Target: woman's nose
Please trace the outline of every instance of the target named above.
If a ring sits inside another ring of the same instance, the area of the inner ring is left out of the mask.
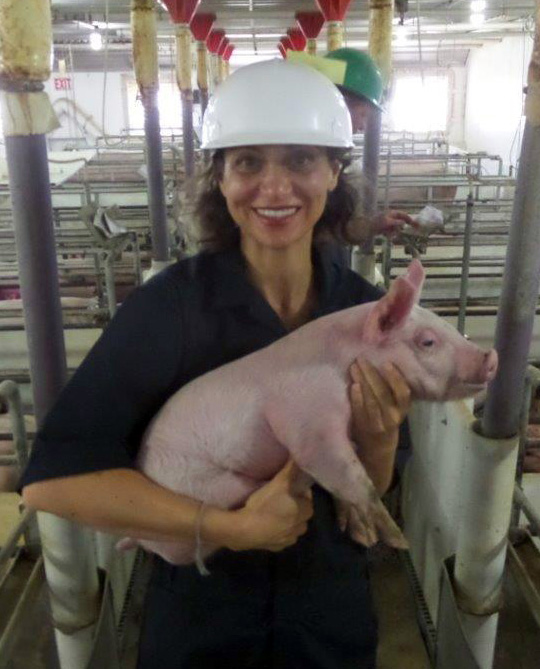
[[[261,183],[260,185],[261,191],[267,194],[277,194],[281,195],[290,193],[292,189],[291,179],[286,168],[278,164],[272,163],[268,163],[264,168],[261,174]]]

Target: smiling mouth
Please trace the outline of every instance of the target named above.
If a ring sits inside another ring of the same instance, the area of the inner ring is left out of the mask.
[[[295,214],[301,207],[295,206],[290,207],[272,208],[254,208],[254,210],[258,215],[268,219],[279,221],[280,219],[284,219],[289,217]]]

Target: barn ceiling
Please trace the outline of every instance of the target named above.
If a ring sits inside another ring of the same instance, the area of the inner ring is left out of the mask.
[[[400,0],[400,5],[408,5],[408,9],[404,14],[401,38],[394,41],[394,59],[396,63],[412,64],[418,62],[421,56],[424,63],[441,65],[464,64],[469,50],[514,34],[532,34],[535,0],[486,0],[483,23],[477,26],[471,23],[471,0]],[[129,17],[131,0],[53,0],[54,39],[56,50],[69,49],[77,68],[86,69],[98,69],[103,58],[102,54],[90,50],[89,37],[95,26],[108,35],[108,64],[111,69],[123,69],[130,60],[131,41]],[[202,0],[197,11],[214,12],[217,18],[214,28],[223,28],[236,48],[231,61],[233,67],[256,57],[267,58],[278,56],[277,43],[290,27],[295,25],[294,15],[296,11],[317,9],[315,0]],[[345,22],[345,38],[347,45],[359,48],[367,48],[368,32],[368,0],[352,0]],[[160,6],[158,29],[162,65],[166,65],[171,59],[174,28],[165,9]],[[325,52],[326,34],[324,27],[319,37],[319,50]],[[396,29],[399,21],[399,13],[396,9],[395,18]]]

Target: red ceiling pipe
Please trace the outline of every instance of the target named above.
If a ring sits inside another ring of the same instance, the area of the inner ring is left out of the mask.
[[[290,37],[286,36],[282,36],[280,40],[280,42],[285,49],[286,50],[295,50],[291,40]]]
[[[217,30],[213,29],[209,34],[206,40],[207,47],[212,54],[217,54],[222,40],[225,38],[225,31],[221,29]]]
[[[307,41],[305,36],[301,29],[296,27],[294,28],[290,28],[287,30],[287,34],[292,42],[293,46],[296,51],[302,51],[305,49]]]
[[[188,24],[190,23],[201,0],[163,0],[163,1],[167,8],[174,24],[178,24],[183,23]]]
[[[216,15],[212,13],[197,13],[192,18],[190,24],[190,28],[195,40],[205,42],[211,30],[212,26],[216,19]]]
[[[223,59],[227,62],[229,62],[232,54],[236,46],[232,44],[228,44],[225,50],[223,55]]]
[[[332,22],[334,21],[338,21],[342,22],[352,0],[316,0],[316,3],[320,9],[326,21]]]
[[[321,10],[327,22],[327,48],[328,52],[332,51],[339,48],[343,45],[343,21],[351,0],[316,0],[317,4]]]
[[[217,53],[222,59],[224,54],[224,53],[230,42],[229,38],[225,37],[224,37],[220,43]]]
[[[285,47],[280,43],[278,43],[277,46],[280,53],[285,60],[287,56]]]
[[[316,41],[324,24],[324,15],[318,11],[302,11],[295,14],[295,18],[302,31],[307,39],[307,52],[315,56],[317,49],[317,45]]]
[[[212,13],[198,13],[193,16],[190,24],[190,28],[193,35],[197,42],[197,80],[199,88],[202,113],[204,114],[208,103],[208,93],[209,85],[208,76],[207,53],[206,40],[216,19],[216,15]]]
[[[182,99],[183,133],[184,165],[186,180],[186,192],[190,189],[189,183],[195,174],[195,162],[193,120],[193,96],[191,78],[192,63],[191,52],[191,34],[189,25],[201,0],[164,0],[172,20],[175,25],[176,49],[177,53],[176,72],[177,82],[181,92]]]

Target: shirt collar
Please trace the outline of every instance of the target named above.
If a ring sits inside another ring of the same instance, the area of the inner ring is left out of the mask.
[[[247,279],[245,261],[238,246],[216,254],[216,262],[218,270],[215,276],[213,295],[213,305],[218,308],[225,308],[239,306],[252,306],[255,298],[262,299],[258,291]],[[313,256],[315,271],[315,275],[318,286],[319,305],[317,309],[317,315],[325,312],[336,290],[342,279],[345,268],[337,262],[334,244],[321,244],[314,247]]]

